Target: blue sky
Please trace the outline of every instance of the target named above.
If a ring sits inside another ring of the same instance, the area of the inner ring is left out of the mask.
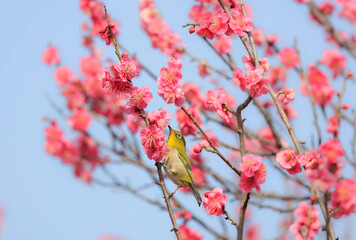
[[[124,192],[92,185],[87,185],[74,178],[71,169],[61,164],[59,160],[48,156],[44,150],[44,138],[43,131],[47,124],[40,120],[42,116],[60,118],[45,98],[47,93],[60,107],[65,105],[53,78],[53,70],[40,62],[41,54],[49,42],[58,47],[63,64],[72,66],[78,75],[78,59],[89,53],[80,46],[81,38],[80,26],[84,21],[88,22],[88,17],[81,13],[77,1],[36,1],[4,1],[0,10],[0,23],[3,34],[0,47],[0,105],[2,113],[0,120],[0,203],[5,213],[4,228],[0,239],[7,240],[82,239],[93,240],[104,234],[111,234],[129,239],[143,239],[147,237],[158,239],[174,239],[173,235],[168,231],[171,227],[167,213],[149,205]],[[250,0],[254,13],[254,24],[264,29],[267,34],[275,33],[282,38],[281,47],[293,45],[294,39],[298,41],[304,63],[314,62],[321,57],[322,51],[332,45],[323,43],[324,35],[322,29],[309,21],[307,8],[289,0],[264,1]],[[166,65],[167,57],[150,48],[150,42],[141,29],[138,19],[138,1],[105,1],[112,16],[121,23],[119,41],[143,60],[152,71],[158,74],[161,67]],[[183,41],[194,54],[205,57],[218,66],[222,66],[212,51],[201,50],[202,42],[198,37],[189,35],[181,26],[189,21],[187,13],[193,1],[162,1],[156,1],[164,18],[176,32],[183,36]],[[299,111],[300,120],[294,123],[297,135],[302,140],[310,141],[313,135],[313,131],[311,110],[307,99],[300,98],[294,105]],[[141,172],[127,166],[127,168],[113,168],[114,173],[137,186],[142,185],[148,180]],[[276,214],[269,210],[259,211],[255,209],[259,222],[263,222],[262,232],[266,239],[276,236],[276,228],[271,221],[265,221],[270,217],[275,219]],[[197,81],[196,65],[190,63],[189,58],[183,58],[184,63],[183,72],[185,80]],[[186,201],[188,206],[205,220],[214,224],[218,222],[216,218],[208,216],[203,209],[196,209],[194,199],[189,197]],[[264,123],[261,119],[254,117],[255,110],[246,110],[247,126],[256,128]],[[355,98],[352,93],[355,89],[355,84],[349,84],[344,100],[354,106]],[[144,73],[137,82],[138,85],[148,85],[152,91],[157,87]],[[160,189],[152,183],[146,193],[160,200],[161,194]],[[148,110],[167,107],[156,95]],[[245,53],[236,38],[233,45],[236,52],[235,57],[240,57]],[[292,72],[288,80],[293,88],[298,89],[299,78]],[[261,188],[272,190],[284,183],[273,182],[274,176],[268,175],[273,180]],[[100,44],[106,56],[115,58],[113,48]],[[352,133],[346,129],[341,131],[346,146]],[[353,29],[344,21],[335,21],[340,29]],[[339,233],[344,232],[346,227],[341,222],[335,225]],[[99,129],[92,130],[105,140],[106,134]],[[64,130],[69,130],[64,121],[59,121]],[[226,170],[225,166],[214,165],[221,171]],[[244,99],[244,95],[236,95],[239,102]],[[236,204],[228,206],[234,214]],[[333,83],[336,89],[341,89],[340,83]],[[208,154],[204,155],[211,160],[217,158]],[[356,66],[353,59],[347,66]],[[168,110],[174,112],[175,108],[169,105]],[[286,133],[282,124],[279,131]],[[174,186],[168,182],[169,187],[173,190]],[[210,88],[207,82],[204,89]],[[331,137],[324,134],[324,139]],[[345,173],[350,174],[349,168]]]

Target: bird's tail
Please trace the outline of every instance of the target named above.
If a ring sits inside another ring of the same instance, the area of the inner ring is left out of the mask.
[[[194,184],[193,182],[191,185],[190,183],[190,188],[197,201],[199,206],[201,205],[202,201],[201,197],[199,193]]]

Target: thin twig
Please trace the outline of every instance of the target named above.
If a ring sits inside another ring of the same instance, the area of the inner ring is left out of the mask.
[[[170,205],[169,195],[165,186],[165,185],[161,169],[163,164],[159,162],[156,162],[157,171],[159,176],[159,179],[160,181],[156,183],[161,187],[164,197],[167,207],[171,221],[173,225],[173,227],[170,231],[174,231],[178,240],[182,240],[182,238],[178,227],[175,219],[171,204]]]
[[[206,134],[202,129],[200,126],[191,115],[191,114],[188,113],[186,109],[182,106],[181,108],[192,121],[197,127],[201,133],[203,135],[210,145],[214,150],[217,155],[229,166],[234,172],[240,176],[241,174],[241,172],[228,161],[218,150]]]
[[[104,6],[105,14],[108,26],[107,27],[110,33],[110,35],[112,39],[115,49],[115,52],[118,57],[120,62],[121,62],[121,56],[119,51],[118,48],[116,41],[111,29],[110,24],[110,19],[109,19],[107,11],[106,6]]]

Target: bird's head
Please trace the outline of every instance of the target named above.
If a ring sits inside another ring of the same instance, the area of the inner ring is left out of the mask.
[[[182,134],[178,131],[173,129],[168,125],[169,129],[169,135],[168,139],[167,144],[169,147],[180,148],[185,150],[186,143],[184,138]]]

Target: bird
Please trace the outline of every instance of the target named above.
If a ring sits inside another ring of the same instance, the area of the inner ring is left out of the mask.
[[[170,149],[167,155],[163,157],[163,168],[167,175],[177,186],[176,190],[168,196],[171,198],[176,191],[181,187],[185,188],[189,187],[190,188],[198,203],[199,207],[201,206],[202,200],[200,195],[195,185],[192,171],[189,158],[186,152],[186,143],[184,138],[182,134],[178,131],[173,129],[168,125],[169,129],[169,136],[167,141],[167,145]]]

